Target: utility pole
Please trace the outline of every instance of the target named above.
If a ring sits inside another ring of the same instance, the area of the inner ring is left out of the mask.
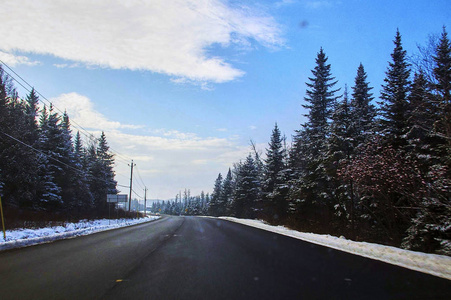
[[[145,192],[144,197],[144,216],[146,216],[146,207],[147,209],[146,202],[146,193],[148,189],[145,187],[144,192]]]
[[[129,200],[129,207],[128,211],[130,212],[132,200],[132,190],[133,174],[133,167],[137,165],[133,163],[133,159],[129,165],[131,168],[130,183]]]

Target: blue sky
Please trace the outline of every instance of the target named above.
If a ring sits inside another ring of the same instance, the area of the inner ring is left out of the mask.
[[[149,188],[149,198],[168,199],[187,187],[195,195],[202,190],[210,192],[217,174],[227,172],[228,167],[247,156],[251,138],[263,153],[275,122],[289,138],[304,120],[302,107],[306,81],[311,74],[317,52],[323,47],[339,87],[352,86],[359,63],[364,65],[377,97],[393,47],[394,36],[398,27],[409,55],[417,53],[417,44],[425,45],[430,34],[440,34],[443,26],[451,27],[451,2],[447,0],[411,1],[317,0],[247,1],[194,0],[110,1],[3,0],[0,12],[0,58],[60,109],[66,109],[74,122],[97,136],[103,129],[116,157],[116,178],[123,187],[129,185],[129,160],[134,159],[139,173],[134,188],[140,196],[144,184]],[[19,94],[24,97],[27,92],[19,87]]]

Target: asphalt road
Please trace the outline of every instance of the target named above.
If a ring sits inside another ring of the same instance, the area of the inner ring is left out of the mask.
[[[206,218],[184,217],[165,217],[153,222],[72,239],[10,251],[0,252],[0,299],[451,299],[451,281],[398,267],[246,226],[226,221]]]

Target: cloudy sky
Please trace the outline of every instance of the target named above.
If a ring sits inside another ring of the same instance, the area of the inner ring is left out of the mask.
[[[134,189],[142,198],[144,185],[148,188],[150,198],[168,199],[187,187],[194,194],[211,191],[217,173],[227,173],[228,166],[247,156],[251,138],[263,153],[275,121],[289,139],[304,120],[302,106],[306,82],[314,65],[317,52],[323,47],[340,87],[352,86],[358,65],[362,61],[377,97],[393,47],[393,38],[398,27],[403,37],[403,43],[410,56],[416,53],[418,44],[425,45],[429,35],[439,34],[444,25],[451,31],[451,2],[447,0],[401,0],[397,1],[331,0],[245,0],[241,1],[203,0],[76,0],[3,0],[0,6],[0,59],[62,111],[67,110],[73,124],[73,133],[82,129],[97,136],[104,130],[116,159],[116,177],[123,193],[128,193],[130,170],[128,165],[132,159],[136,162]],[[24,97],[28,92],[17,84],[20,95]]]

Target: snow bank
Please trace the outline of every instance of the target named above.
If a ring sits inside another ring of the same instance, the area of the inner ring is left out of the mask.
[[[55,241],[56,240],[65,239],[90,234],[111,229],[133,225],[154,220],[160,218],[159,216],[147,216],[146,218],[134,219],[121,219],[111,220],[105,219],[89,221],[84,220],[77,223],[68,223],[64,226],[58,226],[35,229],[26,229],[6,230],[6,241],[3,240],[3,236],[1,234],[0,250],[4,250],[28,246]]]
[[[299,239],[316,244],[332,248],[354,254],[377,260],[425,273],[451,280],[451,257],[440,255],[417,252],[372,243],[351,241],[342,237],[340,238],[334,236],[300,232],[281,226],[273,226],[266,224],[262,221],[257,220],[239,219],[231,217],[220,217],[220,218],[280,234]]]

